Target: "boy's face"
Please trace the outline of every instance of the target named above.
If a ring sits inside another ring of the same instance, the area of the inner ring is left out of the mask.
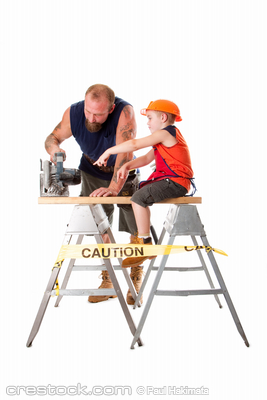
[[[154,111],[150,110],[147,110],[146,115],[148,119],[148,120],[147,124],[151,133],[153,133],[158,130],[162,129],[162,125],[163,123],[162,118],[162,114],[159,112]]]

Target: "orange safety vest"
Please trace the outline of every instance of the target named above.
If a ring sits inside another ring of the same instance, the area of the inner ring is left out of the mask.
[[[156,163],[156,170],[149,176],[147,181],[141,182],[139,186],[140,188],[150,183],[168,178],[179,184],[184,187],[189,191],[190,190],[191,182],[194,189],[194,194],[196,189],[193,180],[193,171],[191,165],[191,159],[189,151],[187,144],[182,135],[177,127],[175,127],[176,131],[176,138],[178,141],[174,146],[170,147],[165,146],[160,143],[154,146],[153,145],[155,159]]]

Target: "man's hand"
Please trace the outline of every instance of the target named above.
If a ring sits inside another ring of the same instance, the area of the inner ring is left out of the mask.
[[[56,159],[55,154],[59,152],[65,153],[64,154],[64,161],[66,158],[66,154],[65,150],[62,149],[58,147],[58,148],[53,151],[50,155],[50,161],[54,163],[56,166]]]
[[[116,197],[118,194],[118,192],[111,188],[100,187],[91,193],[89,197]]]

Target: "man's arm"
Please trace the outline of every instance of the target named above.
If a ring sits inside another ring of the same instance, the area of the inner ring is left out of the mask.
[[[128,105],[123,108],[120,116],[116,132],[116,145],[120,144],[124,142],[136,138],[136,124],[134,111],[132,106]],[[125,183],[127,177],[124,179],[117,179],[117,173],[120,168],[127,162],[133,159],[133,151],[129,152],[125,152],[118,155],[116,159],[113,176],[110,183],[109,188],[100,188],[94,191],[90,196],[98,197],[105,196],[117,196],[120,191]]]
[[[58,146],[66,139],[72,136],[72,134],[70,124],[70,108],[68,108],[64,113],[62,119],[62,121],[57,125],[53,131],[46,139],[45,144],[45,148],[48,153],[50,156],[50,161],[53,162],[53,157],[56,152],[66,152]]]
[[[116,138],[116,145],[134,139],[136,136],[136,131],[137,129],[133,107],[129,105],[126,105],[123,110],[120,117],[117,129]],[[113,192],[113,190],[119,193],[123,186],[127,178],[118,180],[117,175],[118,170],[127,162],[131,161],[133,158],[133,151],[129,152],[122,153],[117,155],[116,161],[114,169],[114,173],[111,181],[109,189]]]

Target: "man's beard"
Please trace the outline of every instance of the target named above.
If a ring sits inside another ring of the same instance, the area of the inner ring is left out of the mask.
[[[85,125],[88,131],[89,130],[91,132],[97,132],[102,128],[102,124],[98,123],[90,123],[87,118],[85,121]]]

